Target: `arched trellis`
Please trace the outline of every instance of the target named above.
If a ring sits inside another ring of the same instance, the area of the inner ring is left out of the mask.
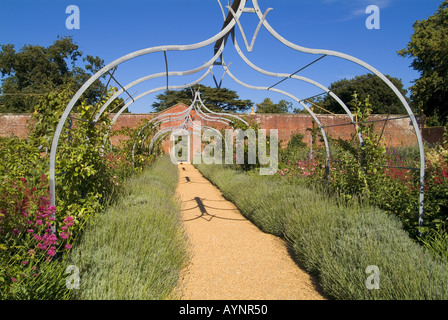
[[[266,18],[272,8],[267,9],[263,14],[256,0],[251,0],[253,7],[246,7],[248,0],[235,0],[231,6],[227,6],[229,13],[226,18],[224,9],[218,0],[225,22],[221,31],[214,36],[204,41],[189,45],[177,45],[159,46],[136,51],[122,57],[108,64],[91,77],[77,92],[66,107],[56,128],[51,147],[49,176],[50,184],[50,192],[52,204],[56,206],[55,177],[55,168],[58,142],[65,123],[75,105],[84,92],[97,80],[106,73],[127,61],[141,56],[159,52],[164,52],[165,60],[167,51],[183,51],[199,49],[215,43],[215,52],[212,59],[198,68],[189,71],[157,73],[137,80],[123,87],[110,98],[101,108],[95,118],[95,122],[107,108],[110,103],[121,94],[125,92],[130,96],[132,101],[128,102],[115,116],[112,122],[112,126],[121,114],[125,110],[133,103],[142,97],[154,92],[169,89],[173,90],[186,88],[201,82],[212,70],[215,65],[223,65],[226,74],[236,82],[245,87],[257,90],[265,90],[280,93],[298,102],[309,112],[320,129],[325,145],[327,156],[327,175],[329,170],[330,153],[325,128],[320,122],[316,114],[300,99],[288,92],[274,88],[278,84],[288,79],[293,79],[307,82],[321,89],[335,99],[347,113],[353,126],[358,126],[350,111],[340,98],[333,92],[324,86],[313,80],[296,75],[307,66],[292,74],[287,74],[270,72],[260,68],[251,62],[243,53],[234,36],[235,26],[238,26],[248,51],[252,51],[253,45],[259,31],[262,26],[276,39],[284,45],[296,51],[321,56],[310,64],[312,64],[326,57],[331,56],[349,61],[363,67],[381,79],[395,94],[399,99],[407,112],[413,126],[419,148],[420,158],[419,226],[423,225],[425,169],[425,158],[423,140],[420,133],[418,123],[404,96],[385,75],[367,63],[350,55],[330,50],[314,49],[303,47],[290,42],[277,33],[268,22]],[[253,69],[265,75],[284,79],[269,87],[254,86],[243,82],[230,72],[222,57],[226,41],[231,34],[233,39],[233,44],[241,58]],[[130,95],[127,90],[136,85],[155,78],[166,76],[184,76],[196,73],[208,69],[202,76],[192,83],[182,86],[168,86],[160,88],[152,89],[135,98]],[[255,13],[260,21],[250,44],[248,42],[242,26],[239,19],[243,13]],[[360,143],[363,143],[362,135],[359,136]],[[222,59],[218,62],[218,58]]]
[[[138,138],[144,129],[150,125],[160,125],[165,123],[176,122],[183,119],[184,121],[180,124],[176,126],[169,126],[158,131],[152,138],[149,147],[149,152],[150,154],[155,143],[159,138],[167,133],[179,130],[185,130],[192,129],[195,135],[197,130],[203,131],[204,129],[213,131],[220,136],[222,136],[220,131],[212,127],[204,125],[198,126],[192,116],[192,112],[195,111],[197,117],[208,122],[214,122],[223,124],[227,126],[231,126],[232,120],[225,117],[231,117],[249,126],[247,122],[239,117],[231,114],[219,113],[209,110],[203,103],[199,91],[195,91],[191,106],[183,111],[175,113],[163,113],[148,121],[140,130],[137,135]],[[134,155],[135,147],[137,142],[135,140],[132,150],[132,161],[134,164]],[[203,107],[208,113],[201,110]],[[215,115],[213,117],[209,114]],[[146,137],[142,139],[148,138]]]

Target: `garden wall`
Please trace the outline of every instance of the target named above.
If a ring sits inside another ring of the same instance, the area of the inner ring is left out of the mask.
[[[305,135],[305,142],[309,143],[310,139],[310,133],[307,129],[313,127],[312,116],[305,114],[244,114],[245,118],[260,124],[262,129],[278,129],[279,139],[282,140],[284,145],[288,142],[291,136],[297,133],[301,133]],[[383,137],[387,145],[392,146],[407,146],[416,144],[416,139],[413,127],[408,117],[403,119],[388,121],[384,129]],[[15,135],[22,138],[26,137],[29,131],[28,124],[31,119],[32,114],[0,114],[0,136],[5,137]],[[136,127],[145,120],[153,118],[156,115],[152,113],[146,114],[122,114],[113,128],[114,131],[124,127]],[[327,135],[344,139],[350,139],[355,130],[352,125],[344,125],[346,126],[329,127],[326,129]],[[330,126],[335,124],[348,123],[349,119],[347,115],[318,115],[322,124]],[[427,130],[423,130],[422,134],[429,133],[428,137],[423,138],[431,141],[440,140],[442,132]],[[182,104],[179,104],[166,110],[165,113],[176,113],[184,110],[188,107]],[[202,125],[208,125],[222,129],[224,124],[209,123],[202,121]],[[385,122],[375,122],[375,129],[382,132]],[[387,117],[384,115],[373,115],[369,118],[373,120],[379,120]],[[113,143],[117,143],[126,137],[117,136],[112,139]],[[164,149],[168,148],[167,142]],[[161,126],[173,125],[173,123]],[[390,118],[400,116],[394,115]],[[112,118],[114,114],[109,115]],[[194,111],[192,116],[195,116]]]

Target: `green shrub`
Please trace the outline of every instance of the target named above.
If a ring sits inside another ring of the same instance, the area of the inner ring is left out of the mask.
[[[80,290],[71,290],[75,299],[167,299],[178,282],[178,275],[186,260],[185,236],[180,225],[180,204],[175,197],[175,191],[178,181],[177,169],[170,161],[170,157],[166,156],[155,162],[153,166],[146,170],[142,174],[131,179],[125,186],[123,195],[117,203],[102,214],[95,218],[94,224],[87,229],[79,244],[72,250],[70,260],[72,264],[80,267]]]
[[[303,141],[304,135],[300,133],[298,133],[291,136],[291,137],[287,147],[290,149],[299,148],[303,148],[307,147],[306,143],[304,142]]]

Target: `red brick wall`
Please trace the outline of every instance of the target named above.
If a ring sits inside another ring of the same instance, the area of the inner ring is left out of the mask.
[[[284,146],[288,141],[291,136],[297,133],[301,133],[305,135],[305,142],[309,143],[310,133],[305,129],[312,127],[312,116],[303,114],[244,114],[242,116],[249,120],[260,124],[262,129],[278,129],[279,139],[283,141]],[[386,124],[383,137],[387,145],[392,146],[413,145],[417,143],[413,127],[410,122],[409,117],[404,119],[389,121]],[[2,114],[0,117],[0,136],[8,136],[15,135],[23,138],[27,136],[28,132],[27,123],[31,118],[31,114]],[[118,119],[112,131],[118,130],[124,127],[135,127],[142,123],[144,120],[153,118],[156,114],[122,114]],[[327,135],[344,139],[350,139],[352,134],[354,134],[354,129],[352,125],[330,127],[326,129]],[[323,125],[331,125],[350,122],[347,115],[319,115],[319,119]],[[185,110],[187,106],[180,104],[165,111],[167,113],[176,113]],[[224,124],[208,123],[202,120],[202,125],[208,125],[222,129]],[[376,130],[381,131],[386,122],[377,122],[375,125]],[[384,119],[385,115],[374,115],[369,119]],[[115,143],[126,137],[113,137],[112,142]],[[171,125],[176,125],[182,123],[179,121],[177,123],[165,124],[161,128]],[[431,139],[436,139],[437,133],[432,133]],[[167,150],[169,144],[165,143],[165,149]],[[193,111],[192,116],[196,116]],[[114,114],[109,115],[112,118]]]
[[[28,127],[28,123],[31,118],[31,114],[0,114],[0,136],[5,137],[16,136],[22,138],[26,138],[29,131]]]

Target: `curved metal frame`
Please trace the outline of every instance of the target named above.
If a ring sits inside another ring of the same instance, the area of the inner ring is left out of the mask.
[[[235,25],[239,28],[248,52],[252,51],[253,45],[259,31],[262,26],[277,40],[284,45],[296,51],[311,54],[337,57],[352,62],[365,68],[380,78],[397,96],[405,108],[413,125],[419,147],[420,157],[420,182],[419,205],[419,226],[423,225],[425,168],[425,158],[423,142],[417,121],[405,98],[401,93],[385,75],[364,61],[343,53],[329,50],[307,48],[292,43],[281,36],[271,27],[266,18],[272,8],[268,8],[263,14],[256,0],[252,0],[253,8],[246,8],[246,0],[238,0],[233,4],[237,4],[237,8],[227,6],[229,14],[226,19],[223,7],[218,0],[225,22],[224,26],[221,31],[214,36],[204,41],[189,45],[179,45],[159,46],[136,51],[122,57],[108,64],[91,77],[78,91],[73,97],[64,111],[56,128],[52,143],[50,154],[50,192],[52,205],[56,205],[55,178],[55,168],[58,142],[66,120],[74,106],[83,93],[97,80],[108,71],[127,61],[140,56],[158,52],[162,52],[166,55],[166,51],[183,51],[199,49],[214,43],[221,44],[211,60],[199,67],[188,71],[158,73],[141,78],[129,84],[118,91],[104,104],[95,117],[95,122],[107,108],[113,100],[133,86],[148,80],[164,76],[182,76],[196,73],[207,68],[207,72],[197,80],[187,85],[179,86],[169,86],[153,89],[145,92],[123,106],[113,119],[111,125],[112,126],[123,111],[140,98],[154,92],[169,89],[181,89],[189,87],[202,81],[212,70],[218,58],[221,57],[221,63],[225,70],[234,81],[245,87],[257,90],[265,90],[280,93],[296,101],[308,111],[321,130],[327,153],[327,175],[329,166],[330,156],[328,142],[324,128],[316,115],[304,102],[288,92],[271,87],[262,87],[246,84],[233,75],[223,61],[222,55],[227,37],[232,35],[234,45],[239,55],[247,65],[256,71],[268,76],[289,78],[307,82],[323,90],[338,102],[347,114],[356,129],[357,123],[350,111],[341,99],[333,92],[318,82],[295,74],[291,75],[267,71],[255,65],[244,55],[237,42],[234,33]],[[249,45],[239,18],[245,12],[257,14],[259,22],[252,40]],[[210,114],[205,114],[202,110],[196,113],[200,117],[212,121],[221,121],[228,124],[229,119],[215,118],[215,116],[235,116],[227,114],[216,113],[209,110],[202,104],[203,108]],[[190,119],[190,113],[194,108],[190,107],[188,112],[182,112],[178,114],[180,119],[184,113],[188,115],[183,125]],[[164,124],[164,117],[175,115],[160,115],[150,121],[157,120]],[[360,144],[364,143],[362,137],[359,135]],[[168,129],[169,127],[159,131],[159,133]]]
[[[161,125],[161,124],[180,120],[183,118],[186,120],[183,123],[177,126],[170,126],[168,131],[170,131],[181,128],[189,130],[187,128],[197,129],[197,128],[191,116],[192,111],[195,111],[197,116],[206,121],[212,122],[216,122],[224,124],[228,126],[232,120],[225,118],[225,116],[231,116],[236,119],[248,125],[246,121],[234,115],[222,113],[216,113],[211,111],[204,105],[200,95],[200,91],[194,92],[194,98],[190,106],[186,110],[176,113],[171,113],[161,114],[152,119],[145,124],[140,130],[137,135],[139,137],[141,133],[148,125],[153,124]],[[211,114],[222,115],[219,117],[210,116],[203,112],[199,106],[201,106],[207,110],[209,110]],[[158,138],[157,133],[152,139],[149,149],[151,153],[154,142]],[[132,161],[134,164],[134,155],[136,142],[134,142],[132,150]],[[211,127],[207,126],[201,126],[201,128],[210,129],[218,132],[220,136],[221,134],[219,131]],[[158,132],[164,132],[165,127]],[[172,117],[173,115],[177,115],[173,118]]]

